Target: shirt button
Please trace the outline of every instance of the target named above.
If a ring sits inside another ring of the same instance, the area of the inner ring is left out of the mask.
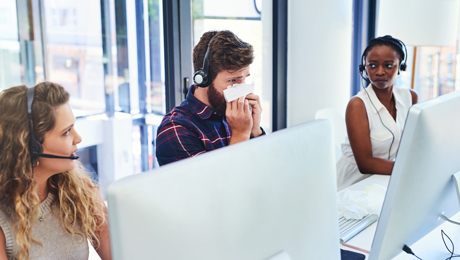
[[[39,220],[41,223],[43,221],[43,217],[40,217]]]
[[[216,115],[218,113],[214,112],[212,112]]]

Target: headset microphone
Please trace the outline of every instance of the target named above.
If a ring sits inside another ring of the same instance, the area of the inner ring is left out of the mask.
[[[27,104],[29,123],[30,128],[29,151],[31,155],[31,162],[33,163],[37,161],[38,161],[39,157],[49,158],[62,159],[66,159],[75,160],[79,158],[79,156],[61,156],[48,154],[44,154],[42,153],[43,149],[41,144],[36,140],[34,132],[32,116],[32,105],[34,97],[34,88],[32,87],[27,90]]]
[[[74,160],[79,159],[79,156],[62,156],[47,154],[35,154],[36,156],[41,157],[47,158],[64,159],[69,159]]]

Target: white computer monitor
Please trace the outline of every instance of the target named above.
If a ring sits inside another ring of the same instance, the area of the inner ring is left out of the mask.
[[[331,125],[328,120],[317,120],[305,124],[278,131],[274,133],[164,166],[146,173],[130,176],[115,182],[108,187],[108,208],[113,258],[117,260],[168,259],[206,260],[245,259],[270,259],[277,254],[280,259],[340,259],[336,181]]]
[[[410,246],[445,221],[439,215],[443,214],[450,218],[460,210],[455,184],[452,175],[460,171],[460,90],[422,103],[412,106],[408,115],[381,213],[369,256],[369,260],[384,259],[390,259],[402,252],[404,244]]]

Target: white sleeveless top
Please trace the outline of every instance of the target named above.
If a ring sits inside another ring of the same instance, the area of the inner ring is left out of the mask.
[[[369,85],[366,90],[361,90],[356,96],[363,100],[368,117],[373,157],[392,160],[394,159],[399,145],[402,133],[409,109],[412,104],[412,97],[409,89],[393,87],[393,93],[396,104],[396,122],[389,112],[378,99],[371,85]],[[338,190],[345,188],[361,180],[371,176],[371,174],[362,174],[358,169],[350,144],[348,136],[342,146],[342,155],[337,164],[337,178]],[[393,137],[392,132],[394,135],[394,142]]]
[[[87,238],[76,235],[73,237],[63,229],[59,216],[59,209],[53,202],[55,198],[54,194],[49,193],[47,198],[40,204],[40,216],[34,225],[32,231],[32,236],[43,244],[43,252],[41,246],[32,242],[29,254],[29,259],[40,260],[62,259],[71,260],[87,260],[89,256],[89,247]],[[16,223],[16,217],[13,209],[9,209],[1,205],[0,214],[0,227],[2,228],[6,242],[6,251],[8,260],[17,259],[17,255],[20,249],[16,241],[17,226]],[[81,233],[79,229],[75,231]]]

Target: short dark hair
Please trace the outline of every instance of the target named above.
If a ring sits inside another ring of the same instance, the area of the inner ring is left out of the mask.
[[[209,44],[208,60],[209,60],[208,76],[211,83],[218,73],[224,70],[238,70],[249,66],[254,61],[254,53],[252,45],[239,39],[234,33],[228,30],[224,30],[220,31],[209,31],[204,33],[200,39],[200,40],[193,50],[193,60],[194,70],[196,71],[202,68],[205,54]]]
[[[405,57],[404,47],[405,49],[404,43],[400,40],[389,35],[384,35],[386,36],[378,37],[374,38],[369,41],[368,45],[364,51],[362,57],[362,63],[365,63],[365,60],[369,52],[370,51],[376,46],[380,46],[384,45],[390,47],[396,51],[400,60],[400,64],[404,61]]]

